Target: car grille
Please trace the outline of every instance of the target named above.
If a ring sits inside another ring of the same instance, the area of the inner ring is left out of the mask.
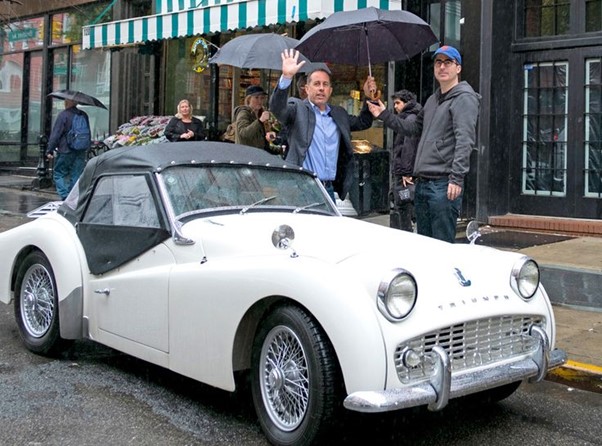
[[[402,358],[405,351],[410,348],[421,356],[430,354],[435,346],[439,346],[445,350],[451,361],[452,372],[456,372],[490,364],[505,359],[530,353],[537,349],[538,343],[537,339],[529,335],[529,327],[534,324],[543,326],[546,318],[539,316],[519,315],[521,316],[505,316],[481,319],[462,323],[440,329],[423,335],[401,344],[396,349],[394,359],[399,379],[405,384],[423,379],[432,375],[434,365],[433,361],[422,361],[420,365],[409,368],[404,366]]]

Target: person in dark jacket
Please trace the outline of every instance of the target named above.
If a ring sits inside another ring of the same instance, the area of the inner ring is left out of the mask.
[[[414,168],[414,176],[416,180],[415,205],[417,233],[453,243],[456,235],[457,220],[460,215],[464,185],[464,179],[469,170],[470,155],[476,144],[476,129],[479,112],[480,97],[466,81],[460,81],[459,76],[462,69],[462,59],[458,50],[453,47],[445,45],[434,52],[434,75],[440,87],[430,96],[414,122],[409,122],[389,112],[382,102],[368,105],[372,114],[382,120],[385,125],[404,135],[420,135]]]
[[[351,132],[367,129],[372,126],[373,118],[365,103],[359,116],[349,115],[343,107],[328,104],[333,89],[329,72],[321,69],[316,70],[308,74],[305,89],[308,97],[304,100],[289,98],[288,91],[294,77],[303,65],[304,61],[298,62],[299,52],[292,50],[285,50],[282,54],[282,75],[270,101],[270,109],[287,129],[288,148],[285,160],[314,172],[322,182],[334,202],[336,191],[341,200],[345,199],[353,180],[354,162]],[[373,78],[368,78],[363,87],[366,96],[377,88]]]
[[[58,115],[50,135],[46,150],[46,157],[50,160],[55,158],[53,170],[53,178],[57,193],[61,200],[65,200],[79,178],[86,164],[87,150],[72,150],[69,146],[67,139],[67,135],[71,129],[73,119],[76,114],[84,115],[90,129],[88,115],[83,111],[77,108],[77,102],[69,100],[64,100],[65,110],[61,111]]]
[[[394,206],[390,218],[390,226],[399,229],[411,232],[413,231],[412,219],[414,211],[414,205],[409,193],[402,199],[399,192],[407,190],[414,187],[413,175],[416,153],[419,137],[404,135],[396,132],[394,139],[392,160],[393,182],[392,192]],[[408,90],[402,89],[391,96],[395,112],[400,119],[415,121],[417,115],[422,108],[416,101],[416,95]]]
[[[197,118],[192,115],[193,109],[189,101],[184,99],[178,103],[176,115],[172,118],[165,128],[164,133],[168,140],[172,142],[191,141],[201,141],[206,139],[202,122]]]

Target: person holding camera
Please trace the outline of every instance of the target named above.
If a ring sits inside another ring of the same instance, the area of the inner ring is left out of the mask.
[[[420,138],[396,132],[394,137],[392,170],[393,176],[393,186],[391,190],[393,206],[390,217],[390,227],[412,232],[413,228],[412,222],[414,211],[413,194],[414,184],[413,173],[417,147]],[[416,95],[405,88],[394,93],[391,97],[396,115],[401,119],[411,122],[415,120],[422,107],[416,100]]]

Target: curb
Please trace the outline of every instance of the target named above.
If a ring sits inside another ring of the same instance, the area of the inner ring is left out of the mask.
[[[567,385],[568,386],[591,392],[602,393],[602,367],[590,364],[581,363],[574,361],[568,360],[565,364],[548,372],[546,376],[547,380]]]

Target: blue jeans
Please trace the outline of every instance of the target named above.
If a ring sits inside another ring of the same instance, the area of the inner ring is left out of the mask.
[[[442,179],[429,180],[419,179],[416,188],[414,201],[417,227],[417,233],[423,235],[452,243],[454,243],[456,236],[456,232],[457,220],[460,215],[462,200],[462,194],[453,201],[447,198],[448,178],[440,178]]]
[[[87,150],[82,150],[80,151],[71,151],[67,153],[57,153],[55,159],[53,174],[53,177],[58,195],[60,196],[61,200],[66,200],[65,199],[82,173],[86,163]]]

